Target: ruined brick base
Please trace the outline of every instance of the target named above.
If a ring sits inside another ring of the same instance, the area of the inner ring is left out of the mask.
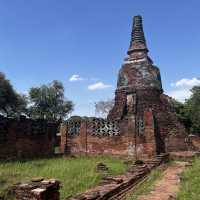
[[[41,179],[36,179],[29,183],[19,184],[15,186],[14,185],[14,190],[16,198],[16,200],[59,200],[59,194],[60,182],[54,179],[45,180]]]
[[[131,188],[144,178],[154,167],[159,166],[162,162],[167,160],[168,158],[168,154],[163,154],[161,155],[156,157],[156,158],[144,161],[144,163],[139,165],[135,165],[127,172],[123,175],[115,177],[106,177],[100,185],[84,193],[77,195],[76,196],[67,198],[66,200],[94,200],[99,199],[97,200],[114,199],[120,199],[125,193],[125,192]]]
[[[178,120],[172,106],[170,102],[172,100],[168,96],[162,93],[162,91],[154,90],[148,89],[150,90],[133,90],[132,92],[137,98],[137,103],[133,105],[131,109],[132,113],[132,117],[136,120],[136,126],[132,128],[133,135],[137,134],[137,144],[141,146],[145,150],[141,150],[143,154],[147,151],[149,156],[149,153],[154,151],[148,151],[145,144],[151,143],[153,146],[157,154],[170,151],[183,151],[194,150],[194,146],[188,137],[185,127]],[[123,89],[116,89],[115,105],[109,114],[107,119],[114,120],[114,119],[125,120],[127,117],[130,121],[130,115],[127,109],[127,100],[130,91],[127,91]]]

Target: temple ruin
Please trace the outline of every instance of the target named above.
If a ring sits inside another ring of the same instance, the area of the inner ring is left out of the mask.
[[[97,118],[82,120],[70,120],[66,123],[62,125],[61,134],[61,147],[63,152],[79,154],[85,153],[92,154],[107,154],[132,156],[139,158],[151,157],[164,152],[173,151],[182,151],[187,150],[191,147],[184,127],[178,120],[175,113],[172,108],[169,97],[163,93],[161,77],[159,68],[153,64],[153,62],[148,55],[148,50],[143,29],[142,18],[141,16],[135,16],[133,19],[133,25],[130,45],[127,53],[128,55],[124,60],[118,76],[117,88],[115,94],[115,104],[108,116],[107,120],[97,119]]]

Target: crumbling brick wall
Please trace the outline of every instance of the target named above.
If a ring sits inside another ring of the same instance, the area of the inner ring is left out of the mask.
[[[139,118],[133,115],[118,121],[106,120],[95,118],[73,120],[69,120],[65,123],[63,123],[60,130],[61,136],[61,152],[68,154],[83,154],[96,155],[101,154],[132,157],[138,159],[151,158],[160,153],[172,151],[181,151],[192,150],[191,143],[183,132],[180,131],[185,129],[178,122],[174,124],[175,120],[177,120],[174,113],[166,113],[161,110],[162,106],[157,106],[154,111],[153,107],[150,109],[146,109],[141,113]],[[174,120],[172,124],[169,123],[169,117]],[[158,116],[159,114],[159,118],[155,118]]]
[[[50,156],[54,154],[54,147],[56,135],[58,124],[52,122],[48,122],[44,120],[33,120],[24,118],[18,119],[14,119],[6,118],[1,116],[0,119],[0,159],[5,159],[7,160],[19,158],[30,158],[37,157]]]
[[[135,119],[130,118],[126,120],[116,121],[112,121],[99,119],[95,118],[79,120],[69,120],[61,125],[60,134],[61,132],[61,149],[63,153],[80,154],[98,155],[98,154],[122,156],[128,156],[140,158],[148,157],[152,157],[156,154],[156,150],[154,126],[154,120],[151,111],[145,113],[146,126],[144,128],[144,135],[136,135],[134,131],[135,131]]]

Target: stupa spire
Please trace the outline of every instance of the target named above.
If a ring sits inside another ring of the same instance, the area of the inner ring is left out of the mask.
[[[128,54],[130,55],[135,52],[148,52],[148,48],[147,47],[145,38],[143,29],[142,18],[139,14],[138,16],[134,16],[133,21],[133,23],[131,37],[130,48],[129,46]]]

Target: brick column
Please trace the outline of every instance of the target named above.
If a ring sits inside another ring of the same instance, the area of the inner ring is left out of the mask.
[[[63,123],[62,123],[60,127],[61,141],[60,145],[61,151],[62,153],[66,153],[67,145],[67,125]]]
[[[87,155],[87,122],[86,120],[81,122],[80,133],[80,139],[81,145],[80,149],[81,153],[86,153]]]
[[[131,115],[128,119],[127,124],[127,131],[128,135],[127,133],[128,145],[128,155],[132,157],[137,160],[138,155],[136,154],[138,153],[137,150],[137,143],[136,145],[137,140],[136,135],[137,137],[136,128],[136,122],[135,115]]]
[[[145,153],[150,157],[154,156],[155,154],[156,156],[156,140],[155,136],[156,137],[155,133],[154,118],[152,111],[153,110],[147,110],[149,111],[144,111],[144,128],[145,144]]]

